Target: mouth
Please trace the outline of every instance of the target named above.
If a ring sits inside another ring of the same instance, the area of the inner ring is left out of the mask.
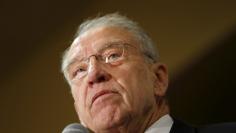
[[[92,99],[92,104],[98,99],[103,96],[110,94],[117,94],[117,92],[105,90],[103,91],[101,91],[95,94]]]

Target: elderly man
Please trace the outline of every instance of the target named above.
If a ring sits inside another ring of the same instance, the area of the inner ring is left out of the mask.
[[[159,61],[158,53],[153,42],[147,34],[133,21],[116,13],[88,20],[81,24],[72,44],[67,50],[64,55],[62,65],[62,70],[71,88],[72,95],[74,99],[74,105],[82,125],[88,128],[94,132],[125,133],[160,133],[175,133],[179,132],[184,133],[189,133],[196,132],[198,129],[188,126],[181,122],[170,117],[169,112],[169,108],[165,96],[168,85],[168,74],[166,66]]]

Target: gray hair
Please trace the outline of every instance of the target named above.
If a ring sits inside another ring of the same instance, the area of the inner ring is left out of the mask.
[[[125,16],[123,16],[118,13],[111,13],[113,14],[109,14],[84,21],[79,27],[76,34],[75,35],[74,39],[78,38],[83,34],[88,31],[95,28],[102,27],[117,27],[122,28],[132,33],[140,43],[139,44],[140,49],[144,54],[144,55],[150,59],[155,62],[158,61],[159,57],[159,55],[154,43],[150,37],[148,35],[138,24],[138,23],[133,21]],[[72,44],[65,52],[63,56],[61,69],[66,79],[69,81],[68,79],[67,68],[69,64],[69,62],[68,58],[69,52],[70,48],[71,50]]]

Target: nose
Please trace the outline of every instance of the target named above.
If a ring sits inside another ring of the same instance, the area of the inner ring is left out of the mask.
[[[88,78],[88,83],[91,88],[94,84],[105,82],[110,80],[111,79],[111,75],[106,71],[104,69],[101,63],[97,60],[95,56],[94,56],[90,58],[89,63]]]

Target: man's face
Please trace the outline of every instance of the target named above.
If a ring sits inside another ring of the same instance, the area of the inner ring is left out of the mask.
[[[91,30],[82,35],[79,39],[77,38],[73,43],[73,45],[69,52],[70,58],[74,60],[72,64],[68,68],[70,84],[72,89],[72,93],[76,110],[82,123],[83,123],[91,129],[96,130],[101,130],[111,128],[123,123],[131,118],[144,115],[146,111],[155,106],[155,72],[153,72],[152,65],[145,61],[143,55],[139,50],[138,42],[132,34],[124,29],[112,27],[107,27],[105,28],[96,28],[95,30]],[[104,49],[105,45],[116,42],[115,44],[126,43],[132,46],[125,48],[124,59],[113,64],[106,64],[99,61],[96,57],[90,55],[97,55],[101,49]],[[88,61],[88,72],[84,77],[77,79],[76,74],[78,67],[75,65],[79,64],[81,58],[86,58],[90,57]]]

